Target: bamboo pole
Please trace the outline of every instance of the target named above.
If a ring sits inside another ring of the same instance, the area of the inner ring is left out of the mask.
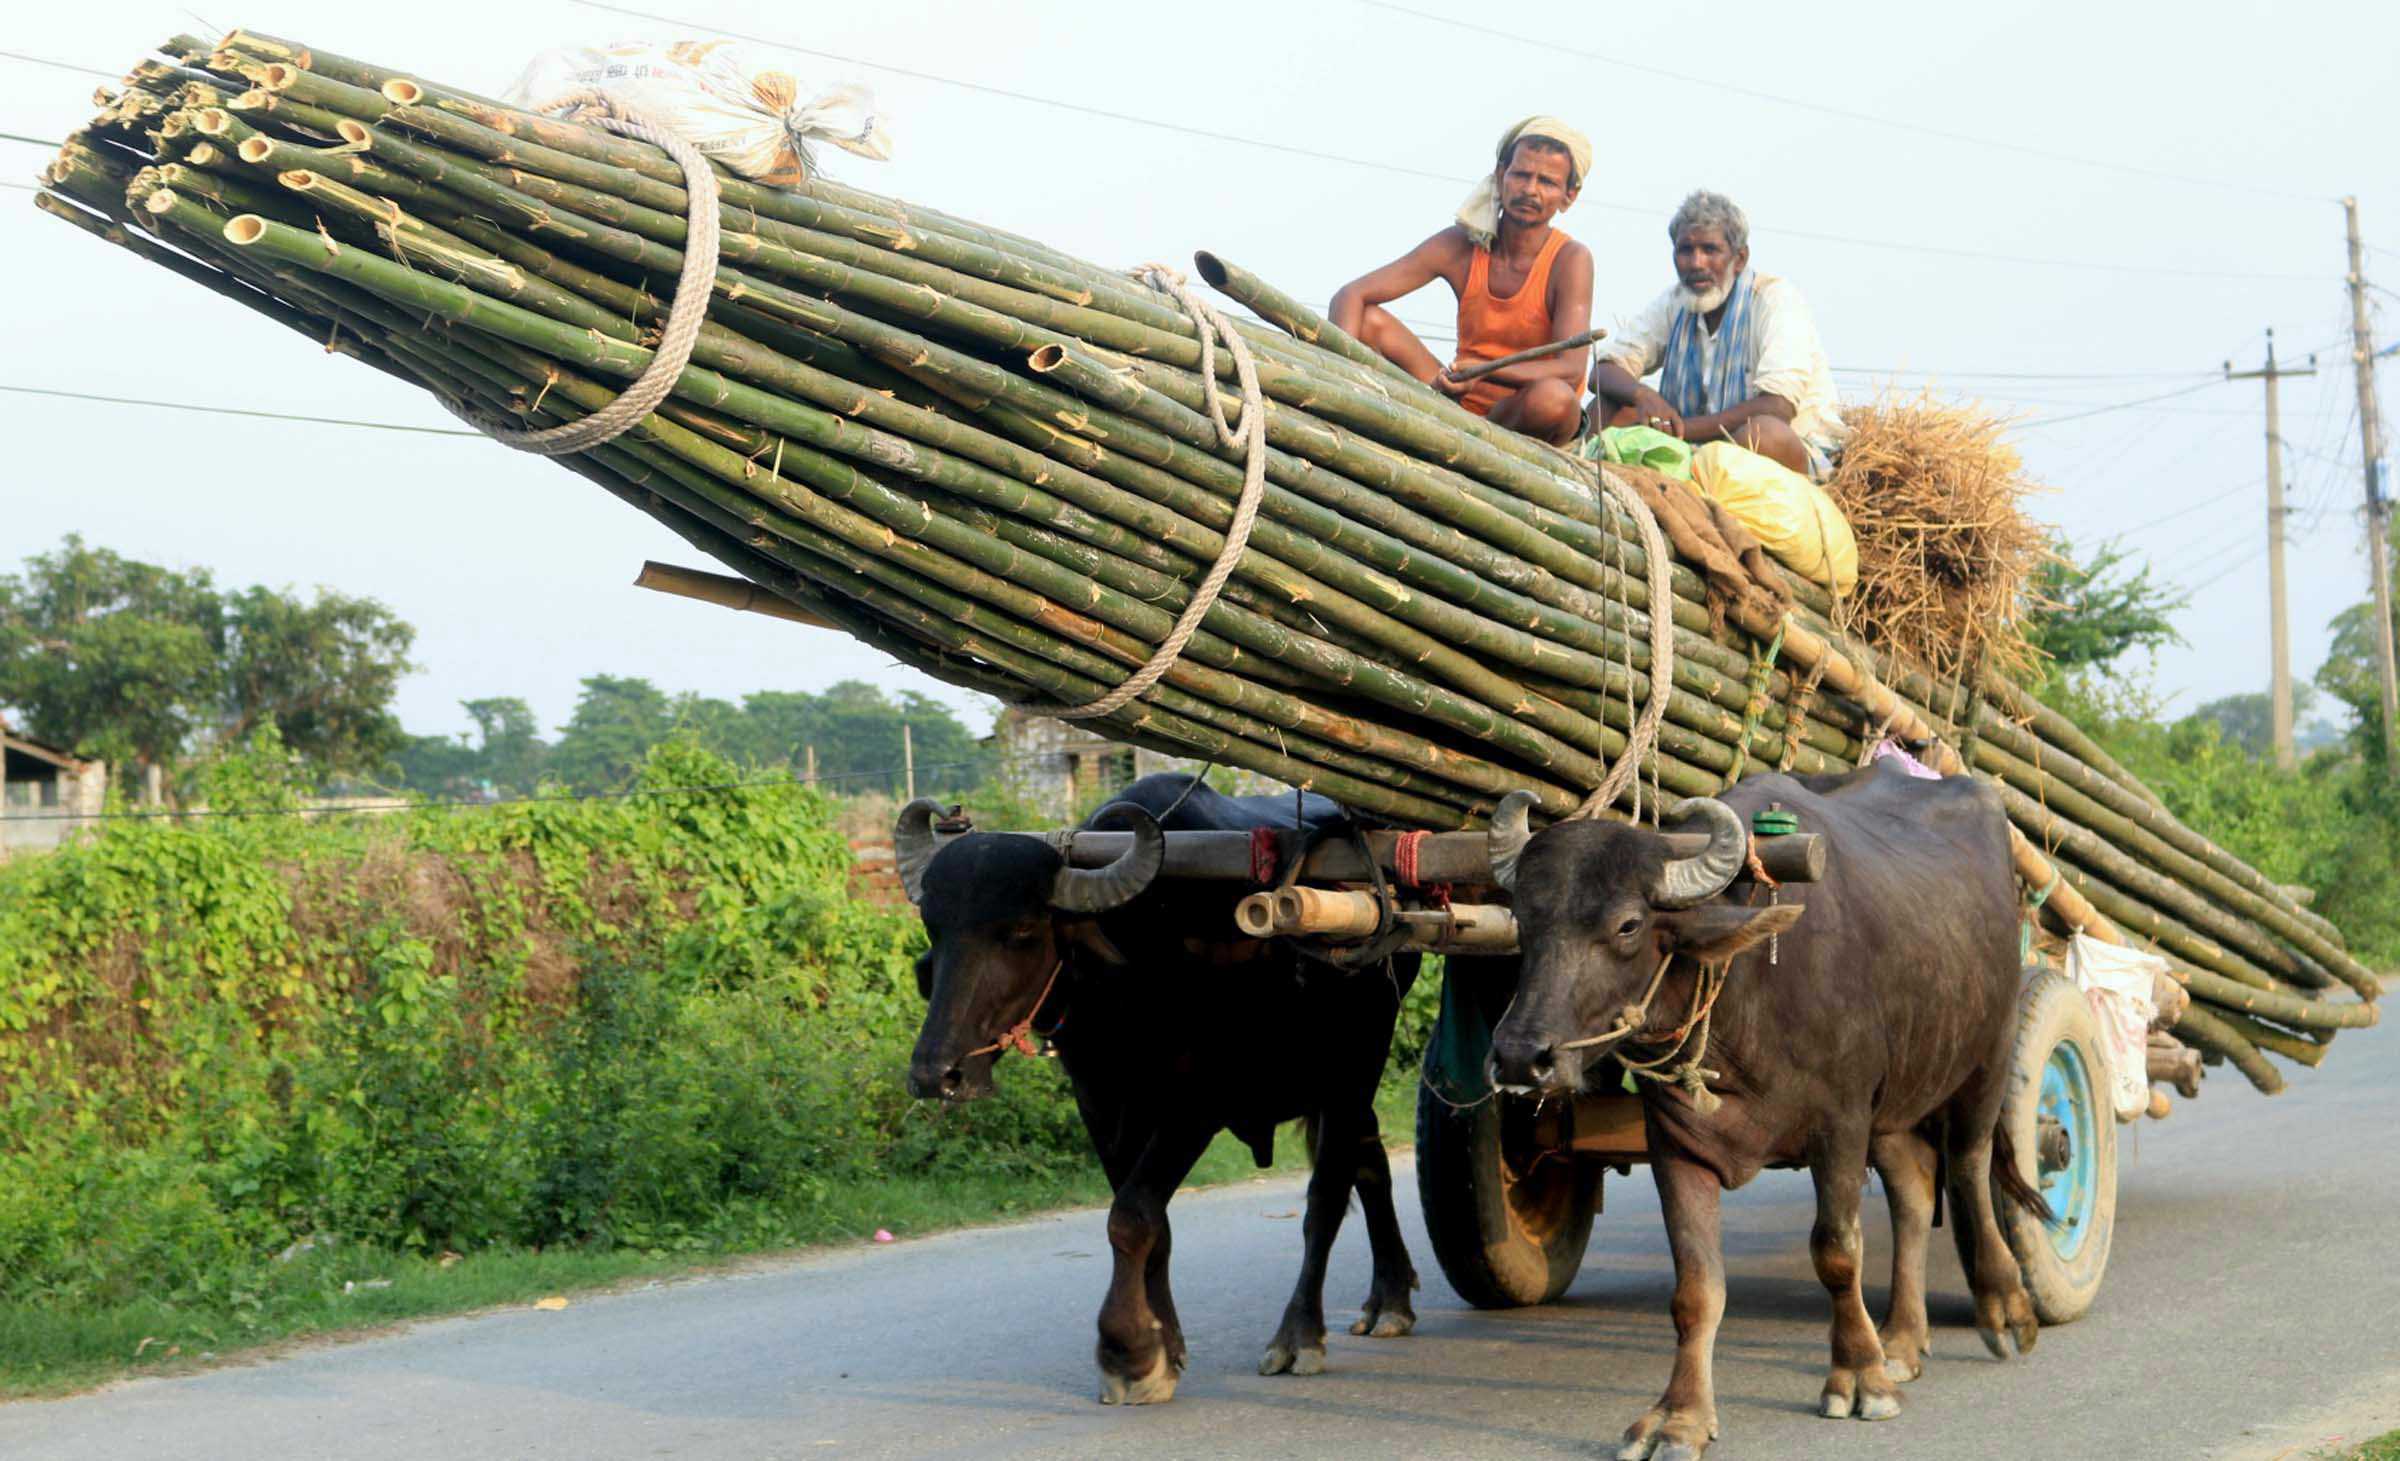
[[[713,573],[646,560],[633,583],[638,587],[819,628],[840,629],[832,620],[783,597],[763,591],[750,579]]]
[[[1531,781],[1547,814],[1563,814],[1619,755],[1647,682],[1649,616],[1668,616],[1676,652],[1655,765],[1675,794],[1714,793],[1741,762],[1838,771],[1883,729],[1922,741],[1939,770],[1964,770],[1926,706],[1976,704],[1958,731],[2011,816],[2013,863],[2056,922],[2161,944],[2190,983],[2197,1043],[2252,1073],[2376,1012],[2311,996],[2338,979],[2371,998],[2380,989],[2299,901],[2176,820],[2076,727],[2006,685],[1975,698],[1839,641],[1822,590],[1790,580],[1797,607],[1782,623],[1732,621],[1758,647],[1782,630],[1782,662],[1763,667],[1711,618],[1706,586],[1682,563],[1655,604],[1633,524],[1592,494],[1589,468],[1438,400],[1255,276],[1203,255],[1201,273],[1293,334],[1243,322],[1267,387],[1268,487],[1252,546],[1180,664],[1104,733],[1189,754],[1200,746],[1422,826],[1467,826],[1507,788]],[[1093,698],[1147,656],[1221,544],[1242,477],[1204,418],[1195,324],[1151,289],[1014,235],[821,182],[784,194],[731,179],[719,290],[678,393],[634,433],[569,465],[753,580],[930,673],[1010,697]],[[206,71],[146,63],[51,166],[44,209],[371,365],[481,410],[551,421],[595,409],[644,364],[684,242],[682,175],[658,150],[265,38],[175,51]],[[1786,711],[1803,670],[1822,669],[1807,717]]]

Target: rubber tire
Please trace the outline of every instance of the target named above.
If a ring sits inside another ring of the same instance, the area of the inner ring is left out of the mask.
[[[2064,978],[2045,969],[2031,970],[2020,995],[2017,1034],[2000,1119],[2028,1176],[2038,1172],[2037,1133],[2043,1072],[2053,1050],[2062,1043],[2073,1042],[2093,1083],[2095,1168],[2091,1231],[2072,1261],[2061,1257],[2051,1241],[2047,1224],[1994,1187],[1995,1208],[2005,1239],[2018,1261],[2036,1315],[2044,1325],[2061,1325],[2082,1317],[2095,1302],[2110,1253],[2117,1203],[2117,1123],[2105,1082],[2106,1066],[2095,1021],[2083,994]]]
[[[1550,1302],[1565,1292],[1582,1264],[1598,1205],[1602,1166],[1587,1160],[1563,1159],[1535,1163],[1531,1180],[1513,1180],[1504,1159],[1504,1119],[1531,1115],[1527,1103],[1500,1095],[1463,1109],[1455,1108],[1420,1082],[1417,1127],[1417,1178],[1428,1237],[1445,1278],[1462,1299],[1480,1309],[1518,1308]]]

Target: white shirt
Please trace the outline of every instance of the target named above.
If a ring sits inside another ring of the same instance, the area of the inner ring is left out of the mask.
[[[1754,274],[1748,387],[1753,395],[1771,394],[1794,405],[1793,427],[1797,435],[1823,449],[1839,445],[1848,432],[1838,410],[1838,399],[1812,313],[1796,287],[1776,276]],[[1638,379],[1658,371],[1675,314],[1682,309],[1677,288],[1671,287],[1632,316],[1619,316],[1610,337],[1598,347],[1599,358],[1619,365]],[[1713,373],[1716,336],[1703,320],[1698,343],[1704,368]]]

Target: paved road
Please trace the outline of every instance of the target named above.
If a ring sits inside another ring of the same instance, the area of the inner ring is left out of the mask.
[[[1297,1183],[1245,1183],[1179,1201],[1175,1264],[1194,1362],[1173,1405],[1124,1411],[1091,1402],[1090,1323],[1107,1268],[1102,1219],[1094,1212],[763,1267],[753,1272],[577,1302],[564,1312],[509,1311],[182,1379],[143,1381],[63,1401],[0,1407],[0,1456],[15,1458],[450,1458],[1256,1456],[1590,1457],[1657,1393],[1667,1366],[1669,1268],[1648,1181],[1615,1181],[1584,1272],[1566,1300],[1543,1310],[1484,1314],[1463,1308],[1433,1271],[1411,1200],[1402,1208],[1428,1281],[1415,1338],[1378,1342],[1336,1334],[1326,1375],[1261,1379],[1251,1372],[1298,1260]],[[2203,1098],[2127,1141],[2115,1255],[2100,1306],[2083,1323],[2047,1332],[2030,1360],[1992,1362],[1972,1333],[1951,1245],[1935,1243],[1935,1358],[1898,1421],[1875,1425],[1814,1419],[1827,1313],[1804,1252],[1810,1205],[1804,1178],[1770,1172],[1729,1204],[1730,1307],[1718,1358],[1723,1457],[2302,1457],[2328,1441],[2400,1425],[2400,1040],[2389,1028],[2344,1035],[2327,1066],[2266,1101],[2220,1070]],[[1354,1221],[1335,1256],[1330,1294],[1346,1306],[1365,1291],[1364,1237]]]

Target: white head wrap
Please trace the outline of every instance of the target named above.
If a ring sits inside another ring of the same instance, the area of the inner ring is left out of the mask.
[[[1506,164],[1517,141],[1527,136],[1547,137],[1567,147],[1578,185],[1588,180],[1592,159],[1592,144],[1584,134],[1555,116],[1537,115],[1522,120],[1503,133],[1496,149],[1494,172],[1480,179],[1459,209],[1455,217],[1477,244],[1489,248],[1497,235],[1499,216],[1496,173]]]

